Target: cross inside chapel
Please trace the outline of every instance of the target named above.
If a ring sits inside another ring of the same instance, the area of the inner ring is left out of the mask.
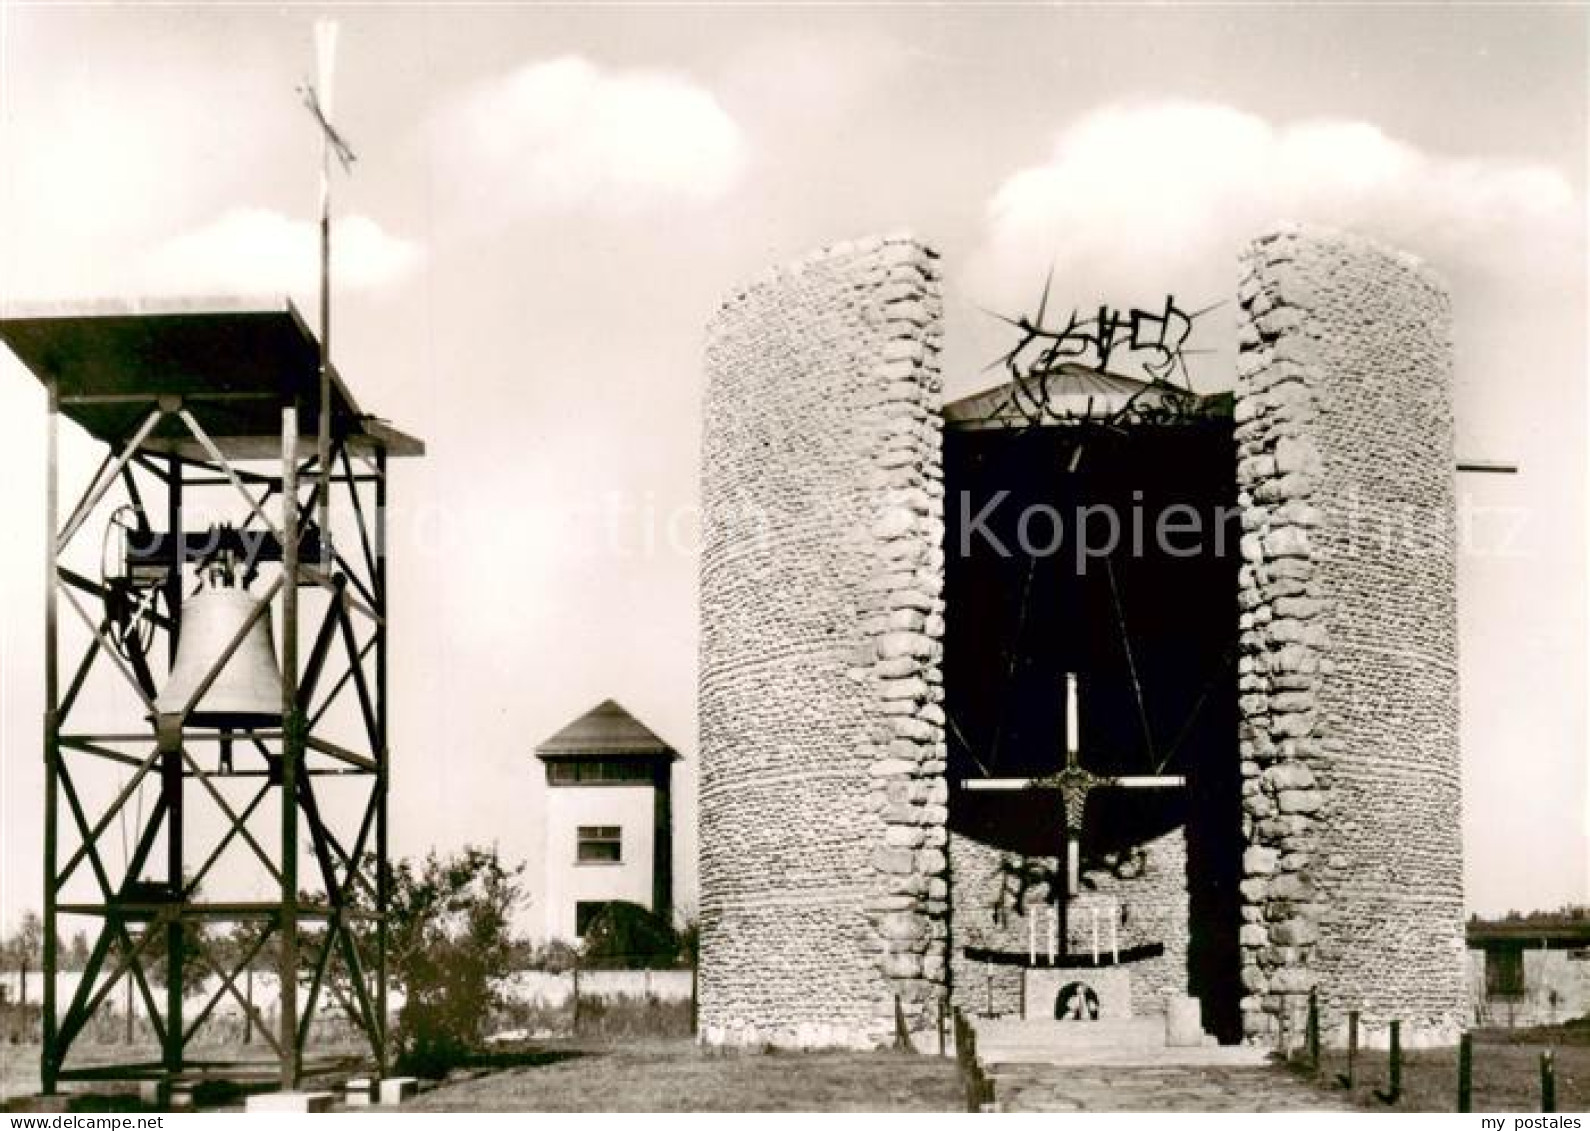
[[[963,788],[976,791],[1057,790],[1061,796],[1066,846],[1067,898],[1077,895],[1080,879],[1080,841],[1087,798],[1096,789],[1159,789],[1184,787],[1187,779],[1180,775],[1144,775],[1110,776],[1095,774],[1081,765],[1079,758],[1079,717],[1076,673],[1068,672],[1066,676],[1066,746],[1064,767],[1052,775],[1034,778],[993,778],[967,779],[962,784]]]

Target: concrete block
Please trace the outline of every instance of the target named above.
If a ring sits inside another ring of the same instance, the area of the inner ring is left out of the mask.
[[[292,1091],[264,1093],[249,1096],[246,1102],[246,1112],[251,1113],[319,1113],[329,1111],[334,1098],[333,1093],[321,1091],[313,1092]]]
[[[345,1085],[344,1100],[345,1106],[350,1108],[371,1106],[375,1090],[374,1084],[369,1078],[355,1078],[347,1081]]]
[[[1204,1038],[1201,1016],[1201,1004],[1197,998],[1172,996],[1166,1000],[1166,1044],[1172,1047],[1195,1047],[1203,1044]]]
[[[381,1079],[379,1087],[379,1102],[383,1105],[391,1105],[398,1104],[413,1097],[417,1091],[417,1080],[413,1077],[404,1076]]]
[[[49,1095],[37,1094],[17,1097],[9,1101],[6,1109],[8,1113],[26,1113],[59,1114],[68,1112],[71,1096],[62,1092]]]

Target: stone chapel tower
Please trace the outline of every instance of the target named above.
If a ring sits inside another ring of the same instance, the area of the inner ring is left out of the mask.
[[[871,1045],[891,1040],[897,1014],[926,1041],[944,999],[982,1012],[998,977],[1029,981],[1043,959],[996,939],[975,956],[989,986],[967,984],[973,924],[1000,915],[987,852],[951,825],[955,777],[945,705],[946,496],[938,259],[908,236],[837,245],[764,276],[725,302],[709,332],[703,452],[704,544],[701,571],[701,1031],[707,1042]],[[1242,527],[1225,601],[1237,658],[1222,690],[1232,704],[1231,740],[1214,754],[1229,786],[1230,879],[1220,921],[1196,924],[1221,943],[1237,1033],[1263,1041],[1317,990],[1329,1039],[1340,1039],[1347,1009],[1360,1009],[1371,1042],[1396,1018],[1409,1044],[1454,1040],[1464,1014],[1454,464],[1448,297],[1442,284],[1414,259],[1350,235],[1288,226],[1254,241],[1241,257],[1238,373],[1226,410],[1227,479]],[[1202,893],[1174,838],[1161,841],[1158,894]],[[1140,899],[1123,880],[1116,906]],[[1133,1011],[1165,1007],[1139,993]]]

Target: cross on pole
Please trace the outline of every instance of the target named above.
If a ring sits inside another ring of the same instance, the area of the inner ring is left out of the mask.
[[[962,788],[974,791],[1054,790],[1060,793],[1064,835],[1066,843],[1067,902],[1078,893],[1080,879],[1080,839],[1087,799],[1097,789],[1160,789],[1186,787],[1186,778],[1181,775],[1138,775],[1112,776],[1096,774],[1081,765],[1079,746],[1079,717],[1076,673],[1066,674],[1066,745],[1064,766],[1054,774],[1033,778],[994,778],[968,779],[962,782]],[[1062,911],[1062,927],[1066,925]],[[1068,937],[1062,929],[1062,938]]]
[[[317,447],[319,486],[318,497],[321,567],[329,570],[332,551],[329,532],[330,470],[331,362],[330,276],[331,266],[331,162],[333,155],[347,173],[356,159],[352,149],[330,122],[338,25],[332,20],[318,20],[314,28],[317,64],[317,78],[314,84],[305,84],[299,91],[305,105],[317,123],[321,138],[319,237],[320,393]]]

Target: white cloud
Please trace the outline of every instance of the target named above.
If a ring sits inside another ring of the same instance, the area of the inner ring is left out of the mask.
[[[1278,124],[1227,106],[1187,101],[1104,106],[1088,113],[1057,135],[1048,161],[1010,175],[989,202],[985,237],[971,264],[972,291],[982,303],[1004,311],[1028,309],[1052,263],[1057,298],[1067,305],[1152,303],[1173,290],[1188,308],[1230,296],[1241,244],[1279,220],[1314,221],[1364,232],[1420,254],[1441,269],[1515,278],[1527,270],[1538,280],[1582,268],[1583,228],[1579,204],[1565,176],[1553,168],[1503,159],[1461,159],[1426,153],[1366,122],[1324,119]]]
[[[771,117],[782,131],[832,130],[836,116],[857,113],[858,102],[896,81],[921,53],[886,37],[857,28],[854,33],[838,39],[813,29],[805,33],[782,27],[777,33],[738,45],[722,72],[722,88],[731,95],[736,106]]]
[[[137,282],[145,293],[224,293],[313,295],[318,285],[319,261],[318,225],[264,208],[231,209],[209,224],[171,240],[148,254],[136,269]],[[376,222],[360,214],[334,220],[332,242],[334,287],[373,290],[402,280],[416,268],[422,257],[420,246],[386,232]]]
[[[719,199],[734,188],[746,165],[746,148],[740,128],[711,93],[685,77],[660,71],[603,69],[577,56],[529,64],[466,92],[432,119],[428,141],[437,157],[438,190],[476,223],[491,224],[520,213],[590,211],[611,215],[636,214],[664,204],[703,204]]]

